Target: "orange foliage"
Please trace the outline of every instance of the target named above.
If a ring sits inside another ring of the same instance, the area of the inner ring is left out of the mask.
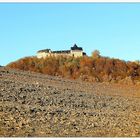
[[[35,57],[27,57],[11,63],[7,65],[7,67],[24,70],[38,72],[42,73],[56,76],[57,75],[64,77],[75,79],[83,77],[86,77],[87,82],[92,80],[90,79],[94,79],[101,82],[104,81],[109,81],[114,80],[118,81],[125,78],[126,77],[130,76],[133,80],[140,80],[140,67],[137,63],[131,62],[127,62],[117,59],[113,59],[105,57],[101,57],[101,55],[99,58],[87,57],[87,56],[80,58],[69,57],[65,57],[59,56],[61,57],[48,57],[44,59],[39,59]]]

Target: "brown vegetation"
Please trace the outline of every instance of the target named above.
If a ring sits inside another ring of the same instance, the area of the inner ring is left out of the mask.
[[[30,71],[32,71],[55,76],[60,76],[72,79],[81,79],[85,81],[96,82],[122,82],[123,80],[130,82],[130,80],[135,83],[139,81],[140,79],[140,65],[134,62],[128,62],[117,59],[113,59],[106,57],[101,57],[99,51],[97,51],[92,53],[92,57],[87,57],[87,56],[79,58],[69,57],[62,57],[64,56],[56,57],[48,57],[44,59],[39,59],[35,57],[29,57],[23,58],[15,62],[13,62],[7,65],[7,67],[23,70]]]

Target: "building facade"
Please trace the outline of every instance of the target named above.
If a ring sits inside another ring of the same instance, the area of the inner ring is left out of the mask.
[[[52,51],[49,49],[41,50],[37,52],[37,58],[45,58],[51,56],[56,56],[54,57],[61,56],[67,56],[65,57],[69,56],[78,57],[82,57],[87,54],[84,52],[83,53],[83,49],[80,47],[78,47],[75,43],[73,47],[71,47],[71,50],[66,50],[56,51]]]

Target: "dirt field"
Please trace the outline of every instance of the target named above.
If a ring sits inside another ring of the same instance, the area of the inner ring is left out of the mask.
[[[85,137],[131,137],[140,136],[140,86],[130,85],[123,85],[103,83],[89,83],[83,82],[76,80],[69,80],[58,77],[49,76],[41,74],[20,71],[12,70],[1,67],[0,70],[0,136],[3,137],[7,136],[9,137],[13,136],[24,137],[59,137]]]

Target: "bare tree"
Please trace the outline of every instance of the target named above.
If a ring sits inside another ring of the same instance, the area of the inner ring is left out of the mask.
[[[92,52],[92,57],[95,58],[99,58],[100,56],[100,52],[97,50],[96,50]]]

